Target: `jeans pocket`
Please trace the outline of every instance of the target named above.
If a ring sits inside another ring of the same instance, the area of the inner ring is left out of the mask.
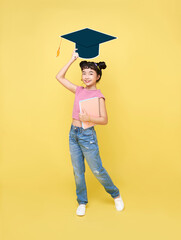
[[[96,131],[94,129],[93,132],[93,137],[96,143],[97,144],[98,144]]]
[[[71,138],[72,139],[76,137],[74,132],[71,130],[69,132],[69,140]]]

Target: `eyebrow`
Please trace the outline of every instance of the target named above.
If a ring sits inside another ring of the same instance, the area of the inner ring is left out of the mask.
[[[91,72],[93,72],[93,70],[88,71]],[[84,69],[83,72],[85,72]]]

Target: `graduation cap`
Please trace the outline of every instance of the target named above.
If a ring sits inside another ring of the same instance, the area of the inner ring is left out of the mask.
[[[77,51],[79,55],[79,57],[88,59],[89,58],[94,58],[98,56],[99,54],[99,44],[115,39],[116,39],[116,37],[99,32],[88,28],[86,28],[81,30],[80,30],[67,34],[60,36],[61,37],[73,42],[76,44]],[[57,56],[59,55],[60,51],[60,45],[59,48],[57,52]]]

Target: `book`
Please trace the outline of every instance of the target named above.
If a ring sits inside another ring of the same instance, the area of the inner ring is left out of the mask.
[[[83,100],[81,100],[79,101],[80,113],[83,113],[82,109],[84,109],[87,114],[93,117],[99,117],[100,115],[100,110],[99,97],[92,97],[94,98],[90,98]],[[90,127],[95,126],[96,124],[92,122],[82,121],[82,126],[85,130],[86,129]]]

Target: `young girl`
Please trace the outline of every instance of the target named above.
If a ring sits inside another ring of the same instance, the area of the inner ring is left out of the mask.
[[[109,175],[106,170],[102,165],[102,164],[99,152],[98,142],[96,132],[93,126],[83,130],[81,122],[84,121],[89,121],[99,125],[99,124],[104,125],[108,123],[108,120],[105,103],[105,98],[99,89],[96,88],[96,83],[100,81],[102,74],[102,69],[106,68],[105,62],[101,62],[97,63],[84,61],[80,62],[80,66],[82,71],[82,77],[81,81],[85,84],[85,88],[81,86],[76,85],[72,83],[65,78],[65,74],[70,66],[79,56],[75,49],[69,62],[60,70],[56,76],[56,79],[66,88],[75,94],[75,98],[72,117],[72,123],[70,128],[69,137],[69,144],[71,159],[75,181],[76,189],[77,201],[79,205],[76,212],[77,216],[81,216],[85,215],[86,204],[88,203],[86,186],[85,179],[85,167],[84,158],[85,158],[91,170],[94,175],[103,186],[108,194],[109,193],[114,200],[116,209],[119,211],[123,210],[124,206],[123,200],[120,195],[119,189],[114,185]],[[79,102],[80,100],[84,100],[93,97],[100,97],[100,117],[96,118],[96,117],[89,116],[85,111],[80,115]]]

